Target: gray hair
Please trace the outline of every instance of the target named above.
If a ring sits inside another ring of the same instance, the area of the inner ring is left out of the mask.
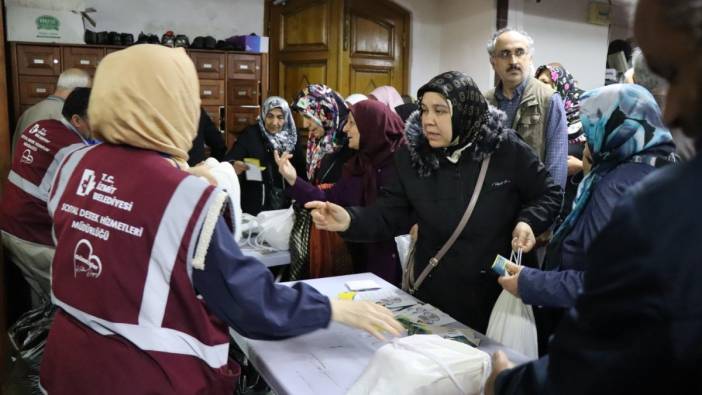
[[[62,89],[71,91],[76,88],[90,87],[91,83],[91,79],[88,73],[81,69],[75,68],[71,68],[66,70],[61,73],[58,79],[57,85],[57,89]]]
[[[498,37],[505,33],[510,32],[515,32],[523,36],[526,40],[528,44],[528,50],[529,54],[534,54],[534,41],[530,35],[524,31],[516,29],[510,27],[506,27],[496,31],[486,45],[488,54],[492,57],[495,53],[496,44]]]
[[[651,71],[647,64],[644,56],[640,49],[636,49],[632,57],[632,60],[634,72],[634,79],[635,83],[642,86],[655,95],[667,87],[667,84],[663,78]]]
[[[689,31],[693,36],[697,47],[702,47],[702,0],[667,0],[664,5],[665,11],[668,21],[672,26]]]

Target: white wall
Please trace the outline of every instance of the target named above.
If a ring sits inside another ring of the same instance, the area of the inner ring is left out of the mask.
[[[140,31],[155,33],[160,37],[166,30],[172,30],[177,34],[186,34],[191,40],[198,35],[211,35],[221,40],[233,35],[255,33],[261,35],[263,30],[263,0],[212,0],[202,1],[180,0],[44,0],[6,0],[4,4],[38,8],[61,10],[82,10],[86,7],[94,7],[98,11],[92,15],[98,24],[94,30],[126,32],[134,34],[135,41]]]
[[[492,86],[493,73],[485,46],[495,28],[496,14],[495,0],[442,0],[440,9],[441,16],[439,20],[441,27],[441,49],[440,72],[452,70],[462,71],[472,77],[481,90],[486,90]]]
[[[441,7],[436,7],[435,1],[417,0],[393,0],[398,4],[411,12],[411,30],[410,43],[411,47],[409,65],[410,63],[410,88],[408,93],[415,98],[418,89],[431,78],[440,72],[441,47],[440,46],[442,34],[438,11]]]
[[[604,77],[609,30],[608,26],[595,25],[587,23],[587,15],[589,0],[542,0],[538,3],[530,0],[520,1],[510,1],[510,25],[524,30],[532,36],[535,42],[534,66],[537,67],[542,64],[553,62],[561,63],[574,77],[579,83],[580,87],[587,90],[604,85]]]

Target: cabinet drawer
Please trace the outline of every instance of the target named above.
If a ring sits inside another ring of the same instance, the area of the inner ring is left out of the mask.
[[[20,105],[24,106],[27,105],[32,105],[42,100],[53,93],[55,91],[58,78],[56,77],[28,76],[19,76],[19,89]]]
[[[229,105],[259,105],[259,91],[258,93],[259,84],[257,81],[237,80],[229,80],[227,88],[228,92],[227,99]]]
[[[17,53],[18,71],[20,75],[58,76],[61,72],[61,48],[59,47],[24,45],[16,45]]]
[[[230,54],[228,56],[228,65],[227,69],[228,73],[228,78],[235,79],[255,80],[258,81],[261,77],[261,60],[260,55]]]
[[[199,78],[204,79],[225,79],[225,55],[223,54],[195,52],[191,52],[190,55],[198,73]]]
[[[218,129],[222,129],[221,128],[220,122],[221,124],[220,110],[221,106],[207,106],[203,105],[203,108],[212,121]]]
[[[225,97],[224,80],[200,80],[200,97],[203,105],[223,105],[225,101]]]
[[[67,47],[63,47],[63,57],[64,69],[73,68],[77,68],[82,69],[89,73],[93,77],[98,64],[105,55],[105,50],[101,48]]]
[[[231,148],[231,146],[235,140],[237,135],[243,131],[248,126],[256,123],[256,119],[259,113],[259,108],[256,106],[249,107],[237,106],[228,106],[226,113],[226,124],[227,136],[226,138],[228,147]]]

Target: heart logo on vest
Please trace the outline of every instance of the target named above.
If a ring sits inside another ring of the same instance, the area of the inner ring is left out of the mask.
[[[29,164],[33,163],[33,157],[32,153],[30,149],[27,149],[23,151],[21,158],[21,163]]]
[[[78,273],[85,273],[86,277],[91,278],[97,278],[100,276],[102,269],[102,264],[100,258],[96,255],[93,254],[93,247],[89,241],[85,239],[81,239],[77,244],[74,250],[74,277],[77,277]]]

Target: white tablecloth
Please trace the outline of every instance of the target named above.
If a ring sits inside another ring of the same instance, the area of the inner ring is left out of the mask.
[[[234,331],[230,331],[233,338],[246,354],[251,362],[277,394],[326,395],[345,394],[361,374],[378,348],[385,344],[364,332],[332,322],[328,328],[320,330],[298,337],[281,341],[263,341],[244,338]],[[309,280],[303,281],[329,297],[334,298],[341,292],[347,291],[345,282],[351,280],[373,280],[384,289],[397,289],[393,285],[370,273]],[[504,350],[513,362],[520,363],[528,360],[525,356],[508,349],[476,332],[481,341],[478,348],[490,354],[499,349]],[[450,326],[468,329],[463,325],[456,322]]]

